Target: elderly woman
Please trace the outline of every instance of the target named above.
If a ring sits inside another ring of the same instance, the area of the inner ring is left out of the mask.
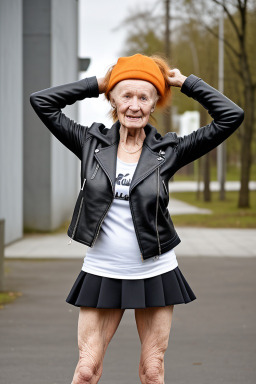
[[[141,355],[138,374],[142,383],[164,383],[164,354],[168,345],[174,305],[193,301],[196,297],[178,266],[174,248],[180,242],[167,208],[169,199],[168,182],[177,170],[215,148],[235,131],[243,121],[244,111],[229,99],[195,75],[184,76],[178,69],[170,69],[165,61],[159,57],[138,54],[128,57],[121,57],[103,78],[92,77],[33,93],[30,98],[32,106],[47,128],[70,150],[81,160],[81,186],[68,231],[69,238],[88,246],[82,269],[67,298],[67,302],[80,308],[78,326],[79,359],[71,384],[97,383],[101,377],[106,350],[121,320],[126,308],[135,308],[135,318],[141,344]],[[171,86],[179,87],[183,94],[196,100],[206,108],[213,119],[211,123],[183,138],[170,131],[162,137],[148,121],[155,108],[165,106],[170,99]],[[109,130],[101,123],[94,123],[89,127],[81,125],[69,119],[60,109],[88,97],[97,97],[104,92],[112,107],[112,113],[115,123]]]

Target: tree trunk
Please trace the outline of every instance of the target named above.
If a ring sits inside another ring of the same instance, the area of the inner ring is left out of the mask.
[[[202,158],[199,158],[197,161],[197,185],[196,196],[196,200],[200,200],[200,187],[201,177],[202,171],[201,173],[202,163]]]
[[[204,188],[203,193],[204,201],[209,202],[211,201],[210,181],[210,153],[207,153],[207,154],[203,156],[203,162],[202,166],[203,170],[203,176]],[[200,105],[200,125],[201,127],[207,125],[208,114],[206,109],[204,108]]]
[[[252,160],[251,158],[253,130],[253,126],[255,117],[254,107],[255,99],[255,88],[250,83],[249,87],[245,86],[244,96],[246,111],[245,117],[242,129],[241,146],[241,163],[240,186],[238,206],[240,208],[246,208],[250,207],[250,192],[249,187],[251,164]]]
[[[211,200],[210,181],[210,153],[206,153],[208,154],[204,155],[203,173],[204,185],[204,192],[203,194],[205,203],[206,202],[210,202]]]

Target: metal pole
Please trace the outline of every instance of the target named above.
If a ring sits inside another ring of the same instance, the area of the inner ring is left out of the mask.
[[[171,53],[170,32],[170,0],[165,0],[165,56],[169,64],[170,64]],[[171,110],[171,106],[170,106],[168,107],[167,107],[164,113],[164,125],[165,133],[170,132],[172,129]]]
[[[170,59],[170,22],[170,0],[165,0],[165,55],[168,60]]]
[[[225,189],[226,167],[226,143],[224,142],[217,147],[217,173],[219,185],[220,186],[219,197],[220,200],[225,200]],[[223,40],[224,36],[224,10],[221,5],[221,9],[219,21],[219,63],[218,87],[220,92],[223,93],[224,91],[224,44]]]

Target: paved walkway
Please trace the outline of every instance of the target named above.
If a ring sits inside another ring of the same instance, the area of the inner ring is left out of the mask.
[[[202,228],[176,227],[177,231],[182,241],[175,249],[178,256],[219,256],[242,257],[256,257],[256,229],[246,229]],[[69,238],[66,233],[60,234],[40,235],[36,234],[26,235],[21,239],[5,247],[5,258],[83,258],[86,252],[87,246],[74,241],[68,246]],[[183,214],[211,214],[211,211],[207,209],[202,209],[175,199],[170,199],[169,210],[172,216]]]
[[[218,229],[202,228],[176,227],[177,231],[182,241],[175,249],[177,256],[201,256],[210,257],[208,256],[220,257],[224,256],[231,257],[256,257],[256,229]],[[5,258],[77,258],[82,259],[86,252],[87,246],[74,241],[68,246],[69,237],[65,234],[47,235],[25,235],[24,238],[10,245],[5,248]]]
[[[179,182],[174,180],[174,182],[169,182],[169,188],[170,192],[190,192],[197,191],[198,189],[198,183],[195,181],[185,181]],[[240,188],[240,182],[238,181],[228,181],[225,183],[225,187],[226,191],[238,191]],[[216,181],[211,181],[210,183],[210,187],[211,191],[219,191],[219,183]],[[249,184],[249,189],[252,190],[256,190],[256,181],[250,181]],[[199,183],[200,192],[201,191],[202,191],[204,187],[203,181]]]
[[[187,214],[211,214],[212,211],[208,209],[199,208],[195,206],[173,198],[171,198],[169,202],[168,208],[171,215],[171,216]]]

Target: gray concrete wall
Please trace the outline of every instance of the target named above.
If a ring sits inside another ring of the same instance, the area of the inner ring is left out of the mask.
[[[78,190],[78,167],[79,163],[75,156],[59,143],[38,118],[31,107],[29,101],[29,95],[38,90],[73,81],[78,80],[77,61],[77,0],[24,0],[23,16],[24,32],[24,151],[24,227],[29,228],[34,228],[42,230],[51,230],[56,228],[65,220],[70,218]],[[64,112],[71,118],[76,119],[77,105],[66,108]]]
[[[78,13],[76,0],[52,0],[51,19],[51,85],[57,85],[78,80]],[[77,196],[79,188],[79,165],[74,155],[67,149],[52,135],[51,138],[51,187],[51,224],[53,228],[58,226],[69,217]],[[72,119],[77,120],[78,103],[74,105],[66,107],[63,112]]]
[[[23,236],[23,189],[22,185],[23,167],[22,144],[22,0],[0,0],[0,218],[5,218],[5,243],[9,243]]]
[[[50,134],[46,128],[41,123],[31,107],[29,100],[29,96],[32,92],[49,87],[50,87],[51,71],[50,55],[51,53],[51,41],[50,37],[51,23],[51,4],[50,0],[23,0],[23,47],[24,51],[23,58],[24,89],[23,93],[24,99],[24,134],[23,138],[24,152],[24,223],[25,227],[41,229],[47,229],[51,215],[50,196],[50,177],[51,171]]]

